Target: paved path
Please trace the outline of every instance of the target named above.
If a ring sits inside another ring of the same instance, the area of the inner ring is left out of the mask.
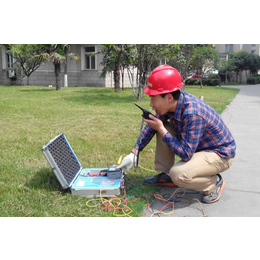
[[[234,88],[239,88],[240,91],[230,104],[224,111],[221,116],[231,131],[237,143],[237,152],[236,157],[230,169],[221,174],[227,183],[222,193],[221,199],[216,203],[208,205],[202,204],[205,214],[210,217],[251,217],[260,216],[260,85],[247,85],[245,86],[234,86]],[[194,197],[200,199],[201,194],[189,194],[185,196],[193,202],[190,205],[187,199],[181,199],[181,201],[175,203],[175,210],[172,216],[178,217],[183,216],[191,216],[193,217],[202,216],[200,205],[196,200],[192,200]],[[167,188],[165,187],[161,189],[160,194],[172,194],[177,188]],[[154,211],[161,209],[163,205],[158,201],[152,205]],[[149,216],[152,214],[145,210],[144,216]],[[160,216],[166,216],[162,214]]]

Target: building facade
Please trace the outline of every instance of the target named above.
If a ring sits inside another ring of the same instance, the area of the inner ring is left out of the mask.
[[[254,54],[260,56],[260,44],[214,44],[212,45],[216,48],[215,49],[219,54],[221,59],[226,60],[230,59],[229,58],[229,54],[232,53],[242,51],[246,51],[246,52]],[[240,76],[241,76],[241,82],[244,83],[245,83],[249,74],[244,71],[243,71]],[[234,72],[230,79],[231,81],[235,81],[237,80],[236,76],[237,77],[235,73]]]
[[[64,86],[64,72],[67,71],[67,85],[72,87],[79,86],[107,87],[111,87],[111,78],[109,75],[104,78],[100,77],[103,67],[100,65],[102,58],[101,54],[97,54],[89,57],[89,54],[98,53],[100,49],[100,45],[92,44],[72,44],[70,47],[70,52],[76,54],[80,57],[80,61],[77,62],[75,59],[68,57],[66,65],[62,65],[62,86]],[[27,85],[27,78],[26,76],[22,78],[20,72],[18,68],[15,64],[13,57],[8,53],[8,45],[2,44],[0,46],[0,85]],[[31,74],[29,81],[29,85],[44,86],[55,85],[55,81],[54,66],[51,62],[46,62],[41,65],[36,71]]]
[[[100,49],[100,45],[94,44],[72,44],[70,47],[70,52],[76,54],[80,57],[80,61],[78,62],[72,58],[68,57],[66,65],[62,65],[62,86],[67,86],[71,87],[80,86],[105,87],[114,87],[113,77],[112,74],[107,74],[105,78],[100,77],[103,68],[101,64],[102,58],[102,54],[99,53]],[[0,85],[27,85],[27,77],[21,77],[21,73],[18,68],[12,56],[8,52],[8,45],[4,44],[0,44]],[[31,74],[29,81],[29,85],[42,86],[48,86],[50,85],[55,86],[55,82],[54,65],[50,62],[42,64],[36,71]],[[213,44],[216,50],[222,59],[228,59],[228,55],[233,52],[241,51],[245,51],[259,55],[260,55],[260,44]],[[125,73],[124,80],[124,87],[131,87],[127,73]],[[98,53],[95,55],[89,56],[89,54]]]
[[[242,51],[246,51],[246,52],[258,55],[260,55],[260,44],[213,44],[213,47],[214,45],[216,51],[219,53],[221,58],[225,58],[226,59],[228,54],[235,52]]]

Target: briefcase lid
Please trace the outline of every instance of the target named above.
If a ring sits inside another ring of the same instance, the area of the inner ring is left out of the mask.
[[[56,176],[63,188],[67,188],[71,187],[75,179],[76,179],[82,168],[80,163],[78,159],[70,145],[67,139],[63,133],[62,132],[42,147],[43,152],[46,158],[54,172]]]

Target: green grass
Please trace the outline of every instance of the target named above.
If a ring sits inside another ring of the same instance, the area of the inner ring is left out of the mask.
[[[67,191],[62,190],[41,151],[41,147],[59,133],[63,132],[67,138],[83,167],[106,167],[115,163],[121,154],[129,154],[139,134],[141,119],[140,111],[132,103],[136,101],[130,88],[115,94],[112,88],[88,88],[84,87],[70,88],[63,88],[60,92],[52,88],[28,86],[0,86],[0,216],[49,216],[53,217],[60,216],[113,216],[111,212],[106,212],[96,208],[88,208],[86,204],[87,198],[80,196],[73,196]],[[127,174],[126,183],[127,200],[140,199],[128,205],[133,211],[130,216],[142,216],[143,209],[146,205],[145,195],[152,199],[152,192],[158,191],[156,187],[150,187],[143,184],[143,177],[154,174],[145,170],[132,170]],[[204,95],[204,100],[211,105],[220,113],[236,94],[239,90],[232,89],[208,87],[203,88],[186,86],[185,90],[197,96]],[[141,154],[139,164],[146,168],[153,169],[153,163],[155,144],[154,139]],[[139,104],[148,109],[149,105],[149,97],[145,97]]]

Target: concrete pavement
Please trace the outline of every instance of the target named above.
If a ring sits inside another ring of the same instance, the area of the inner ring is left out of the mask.
[[[233,134],[237,144],[237,153],[234,162],[230,169],[222,173],[222,177],[226,180],[226,185],[218,202],[211,204],[201,204],[205,214],[210,217],[260,217],[260,85],[246,85],[244,86],[233,86],[233,88],[239,88],[240,92],[236,96],[221,115],[224,121]],[[186,216],[197,217],[203,216],[202,211],[199,201],[193,199],[196,198],[200,200],[201,194],[197,193],[194,194],[185,194],[185,198],[179,198],[175,205],[174,213],[169,216],[178,217]],[[153,212],[160,210],[164,206],[161,202],[157,200],[151,205]],[[172,194],[177,188],[163,187],[160,191],[160,195],[167,194]],[[145,209],[144,216],[151,216],[150,212]],[[161,217],[169,215],[160,214]]]

